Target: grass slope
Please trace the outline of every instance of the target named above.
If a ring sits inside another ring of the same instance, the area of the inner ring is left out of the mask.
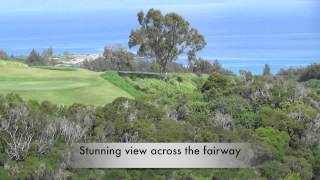
[[[132,95],[101,77],[101,73],[93,72],[81,69],[74,70],[68,70],[64,68],[61,69],[57,68],[32,68],[20,63],[0,61],[0,94],[17,93],[26,99],[32,99],[42,101],[47,100],[56,103],[69,105],[75,103],[98,105],[103,105],[110,102],[118,97],[133,97]]]
[[[118,73],[116,72],[107,72],[103,74],[102,73],[102,77],[112,83],[116,86],[124,90],[134,97],[138,97],[144,94],[149,94],[159,96],[163,96],[170,97],[187,95],[188,96],[192,96],[195,98],[202,98],[202,95],[197,90],[204,82],[207,79],[208,75],[204,75],[198,76],[194,74],[190,73],[171,73],[164,77],[160,79],[156,76],[150,78],[150,74],[142,73],[131,73],[134,74],[133,78],[128,78],[133,76],[131,75]]]
[[[190,73],[171,73],[163,79],[162,80],[158,79],[151,79],[147,78],[143,79],[137,79],[132,82],[136,88],[146,93],[151,94],[168,97],[181,96],[185,95],[187,96],[191,96],[196,99],[198,98],[202,98],[201,92],[197,91],[197,90],[204,82],[208,76],[206,75],[198,76],[194,74]]]
[[[138,97],[142,95],[142,92],[137,90],[134,86],[134,85],[131,80],[127,77],[123,77],[119,76],[117,72],[107,72],[103,74],[102,73],[102,77],[110,82],[116,86],[124,90],[128,93],[134,97]]]

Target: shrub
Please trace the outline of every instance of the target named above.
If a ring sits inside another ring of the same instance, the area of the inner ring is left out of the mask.
[[[280,131],[272,128],[259,128],[255,131],[257,135],[258,136],[264,141],[270,145],[271,145],[271,147],[275,148],[274,153],[276,159],[281,159],[289,146],[289,142],[290,138],[288,134],[285,132]]]
[[[8,54],[4,51],[0,49],[0,60],[8,60],[9,58]]]
[[[307,81],[311,79],[320,79],[320,64],[311,64],[313,65],[309,65],[300,76],[300,81]]]

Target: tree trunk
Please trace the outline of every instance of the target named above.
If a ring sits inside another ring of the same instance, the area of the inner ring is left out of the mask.
[[[167,61],[163,60],[160,60],[160,64],[159,62],[160,66],[160,74],[162,74],[166,73],[166,71]]]
[[[161,66],[160,64],[160,74],[161,74],[165,73],[165,69],[162,64]]]

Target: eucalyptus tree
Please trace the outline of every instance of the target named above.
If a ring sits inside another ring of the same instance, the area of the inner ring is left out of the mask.
[[[167,64],[177,60],[180,54],[186,54],[188,57],[189,63],[192,63],[196,58],[196,53],[205,47],[206,43],[203,35],[200,34],[197,29],[190,27],[189,22],[179,15],[175,13],[170,13],[163,15],[159,10],[151,9],[145,15],[143,11],[138,12],[138,20],[140,27],[137,29],[131,31],[130,38],[128,43],[130,48],[137,46],[139,46],[138,51],[138,55],[156,59],[155,60],[160,66],[160,73],[165,73],[166,71]]]

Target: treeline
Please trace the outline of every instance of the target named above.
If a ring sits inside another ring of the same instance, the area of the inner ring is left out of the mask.
[[[282,68],[278,74],[280,75],[294,77],[298,78],[301,81],[307,81],[311,79],[320,79],[320,64],[312,64],[305,67],[295,68],[283,69]]]
[[[34,48],[27,57],[28,58],[18,58],[12,55],[10,57],[5,51],[1,50],[0,51],[0,60],[18,60],[29,65],[30,66],[48,66],[55,65],[57,62],[57,60],[53,60],[53,48],[46,48],[48,49],[44,49],[41,54],[36,50]]]
[[[48,66],[56,64],[58,62],[56,62],[52,59],[53,55],[53,50],[52,48],[48,48],[44,50],[43,50],[42,54],[38,53],[35,49],[32,50],[29,55],[25,61],[25,63],[29,65],[30,66]]]
[[[140,57],[120,45],[117,45],[109,47],[105,47],[103,54],[104,55],[93,60],[84,60],[81,67],[89,70],[101,72],[110,71],[124,71],[147,72],[153,72],[158,73],[161,67],[160,66],[155,59]],[[203,58],[196,58],[192,64],[184,65],[175,62],[171,62],[166,65],[166,71],[170,73],[179,72],[189,72],[199,74],[208,74],[214,72],[219,72],[225,74],[233,74],[230,70],[224,69],[218,60],[209,61]],[[307,81],[311,79],[320,79],[320,64],[315,63],[305,67],[282,69],[276,74],[282,76],[292,78],[296,78],[300,81]],[[36,50],[34,49],[30,52],[29,56],[22,61],[23,62],[31,66],[53,66],[59,63],[67,54],[54,58],[52,47],[43,50],[41,54]],[[13,55],[9,56],[4,50],[0,50],[0,60],[18,60]],[[263,70],[263,75],[271,74],[270,66],[266,64]],[[240,75],[247,72],[242,70],[240,70]]]
[[[110,47],[107,47],[104,49],[103,56],[98,58],[94,60],[84,60],[82,67],[93,71],[97,71],[101,72],[108,71],[126,71],[147,72],[156,72],[156,73],[160,72],[160,65],[156,61],[156,60],[152,58],[148,58],[138,57],[134,54],[130,52],[122,46],[114,46]],[[181,64],[175,62],[171,62],[166,65],[166,72],[190,72],[202,74],[203,73],[219,72],[224,73],[231,73],[231,71],[225,70],[220,63],[216,60],[211,63],[211,62],[202,58],[198,58],[200,59],[195,60],[193,66],[184,66]]]
[[[153,72],[157,73],[160,72],[160,66],[155,59],[149,58],[139,57],[125,48],[120,45],[116,45],[109,47],[105,47],[103,54],[104,55],[93,60],[84,60],[81,65],[81,67],[89,70],[101,72],[110,71],[124,71],[147,72]],[[202,58],[197,58],[194,62],[192,66],[188,65],[183,65],[175,62],[171,62],[166,65],[166,72],[172,73],[177,72],[190,72],[200,74],[207,74],[213,72],[219,72],[228,74],[232,74],[232,72],[228,70],[224,69],[217,59],[210,63],[210,61]],[[30,53],[22,62],[27,64],[30,66],[53,66],[57,64],[68,55],[63,55],[54,57],[53,52],[53,48],[46,48],[40,54],[37,50],[33,49]],[[0,50],[0,60],[17,60],[14,56],[9,57],[5,51]]]

